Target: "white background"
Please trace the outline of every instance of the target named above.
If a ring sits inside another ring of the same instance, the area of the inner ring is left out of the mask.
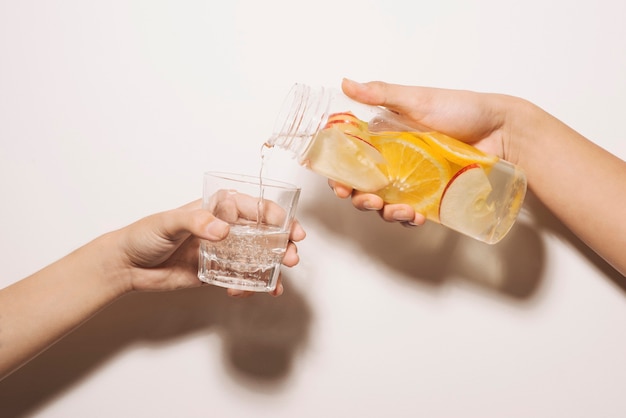
[[[323,179],[288,161],[289,178],[304,187],[299,216],[309,235],[300,246],[301,264],[284,272],[285,294],[278,300],[262,294],[246,300],[227,299],[224,290],[212,287],[164,294],[135,294],[120,300],[0,384],[0,415],[50,417],[350,417],[623,417],[626,413],[626,281],[567,231],[531,194],[520,220],[503,243],[489,247],[432,225],[410,230],[381,221],[375,214],[358,212],[347,202],[335,198]],[[202,172],[211,169],[258,173],[260,146],[270,133],[281,101],[293,82],[338,87],[342,77],[515,94],[531,100],[623,159],[626,155],[624,116],[626,109],[626,3],[620,1],[510,0],[374,1],[151,1],[145,0],[69,1],[1,0],[0,5],[0,173],[1,287],[17,281],[102,233],[157,211],[173,208],[200,197]]]

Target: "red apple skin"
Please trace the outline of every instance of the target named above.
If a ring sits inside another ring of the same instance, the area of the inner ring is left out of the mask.
[[[361,130],[361,121],[355,116],[349,112],[343,112],[341,113],[335,113],[329,116],[325,128],[327,128],[336,124],[348,124],[353,126]]]
[[[365,143],[374,149],[378,151],[378,150],[373,144],[366,140],[362,138],[357,135],[350,132],[344,132],[344,134],[359,140]]]
[[[468,170],[477,168],[482,169],[482,167],[477,163],[472,163],[462,168],[454,174],[450,180],[448,182],[442,193],[442,195],[440,201],[444,201],[443,200],[447,191],[450,186],[456,179],[459,176]],[[441,202],[439,206],[438,217],[441,218]]]
[[[330,115],[325,126],[325,129],[329,128],[335,125],[349,125],[357,129],[357,132],[347,129],[342,129],[343,133],[351,137],[359,140],[365,143],[373,148],[377,150],[375,146],[371,143],[358,134],[359,133],[363,132],[362,126],[363,122],[350,112],[342,112],[336,113]]]

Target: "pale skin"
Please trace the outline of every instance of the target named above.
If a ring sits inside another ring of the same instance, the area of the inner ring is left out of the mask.
[[[623,209],[626,205],[626,162],[597,145],[537,106],[521,98],[504,95],[391,84],[378,81],[359,83],[345,79],[342,84],[343,93],[359,102],[386,107],[402,116],[407,125],[421,126],[447,134],[517,165],[525,171],[530,189],[569,229],[620,273],[626,276],[626,223],[623,219]],[[400,222],[406,225],[422,225],[426,219],[407,205],[385,203],[376,195],[357,192],[344,185],[329,181],[339,198],[349,198],[357,209],[378,211],[383,219],[390,222]]]
[[[202,284],[197,277],[199,239],[215,241],[225,238],[230,230],[228,224],[214,217],[209,211],[201,209],[201,201],[196,201],[179,208],[149,216],[118,230],[100,236],[50,265],[0,291],[0,380],[30,360],[117,299],[129,293],[145,291],[166,291],[196,287]],[[293,222],[289,244],[282,263],[289,268],[300,262],[295,243],[305,238],[305,232],[298,222]],[[228,289],[228,295],[235,297],[247,297],[252,293]],[[272,296],[281,296],[284,287],[280,281]]]

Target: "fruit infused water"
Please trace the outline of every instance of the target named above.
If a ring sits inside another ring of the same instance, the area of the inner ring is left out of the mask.
[[[290,233],[278,227],[252,224],[254,225],[237,225],[231,226],[229,234],[225,239],[213,243],[201,242],[200,253],[199,277],[206,278],[212,283],[242,290],[263,289],[273,290],[283,257],[285,253]]]
[[[491,244],[498,242],[509,232],[521,208],[526,190],[526,178],[521,169],[495,156],[487,154],[467,144],[438,132],[421,131],[408,127],[393,113],[384,108],[357,103],[335,90],[321,88],[316,90],[297,83],[292,89],[283,108],[274,133],[265,145],[290,151],[302,165],[323,176],[352,187],[357,190],[377,194],[388,204],[400,203],[408,204],[431,220],[476,239]]]

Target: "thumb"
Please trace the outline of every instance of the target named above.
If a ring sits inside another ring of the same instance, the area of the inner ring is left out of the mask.
[[[228,223],[214,216],[210,211],[199,209],[192,212],[192,216],[190,218],[190,227],[189,231],[194,235],[200,238],[212,241],[219,241],[223,239],[228,235],[230,228]]]
[[[345,78],[342,80],[342,91],[349,97],[359,102],[375,106],[382,106],[390,109],[402,114],[408,114],[415,110],[417,104],[414,98],[424,94],[427,89],[415,86],[407,86],[392,84],[380,81],[372,81],[365,83],[361,83]]]
[[[435,93],[440,89],[416,86],[407,86],[387,83],[380,81],[372,81],[365,83],[359,83],[355,81],[343,78],[342,89],[345,95],[352,99],[365,104],[384,107],[395,113],[397,122],[422,130],[428,130],[429,123],[431,118],[434,103]]]
[[[196,209],[190,210],[183,208],[176,209],[163,213],[163,230],[164,234],[167,238],[175,240],[185,235],[191,234],[199,238],[214,241],[218,241],[223,239],[229,234],[229,224],[217,218],[209,211],[202,209]]]

